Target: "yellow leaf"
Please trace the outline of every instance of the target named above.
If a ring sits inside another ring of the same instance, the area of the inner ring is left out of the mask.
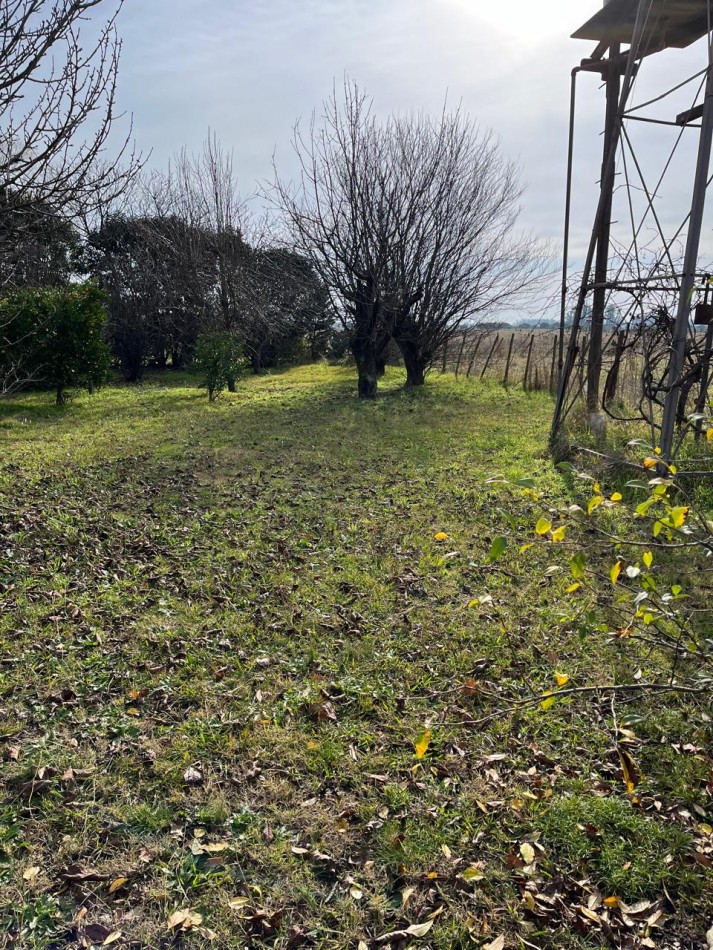
[[[478,868],[471,866],[463,871],[461,875],[462,879],[468,882],[471,882],[483,880],[485,876]]]
[[[535,531],[539,536],[543,536],[548,534],[552,530],[552,525],[550,521],[543,517],[538,520],[538,521],[535,527]]]
[[[553,543],[562,542],[564,539],[566,534],[566,530],[565,526],[561,526],[553,531],[551,536]]]
[[[621,746],[617,746],[620,760],[622,767],[627,793],[631,795],[641,780],[642,776],[638,767],[629,752]]]
[[[706,440],[709,441],[713,440],[713,427],[707,430],[706,435]]]
[[[566,593],[569,594],[574,592],[580,588],[581,584],[577,582],[572,584],[566,589]]]
[[[609,573],[610,578],[613,585],[617,584],[621,571],[621,561],[617,561],[612,567]]]
[[[432,734],[430,729],[426,729],[415,741],[414,743],[417,759],[423,759],[428,749],[431,739]]]
[[[645,551],[642,556],[642,560],[646,568],[650,568],[653,562],[653,554],[649,551]]]
[[[619,904],[619,898],[615,896],[611,896],[604,899],[603,903],[606,907],[613,908],[617,907]]]
[[[108,891],[111,895],[121,888],[128,882],[128,878],[124,877],[119,877],[113,880],[109,886]]]
[[[611,496],[611,501],[614,502],[620,502],[623,498],[622,494],[618,492],[614,492]]]
[[[659,460],[655,458],[651,457],[644,459],[643,465],[646,470],[652,469],[659,464]]]
[[[547,710],[553,706],[556,701],[556,697],[550,692],[544,694],[546,698],[541,701],[541,707],[543,710]]]
[[[449,535],[441,530],[434,535],[434,539],[439,542],[442,542],[449,539]]]
[[[564,686],[568,682],[570,678],[568,674],[556,672],[554,674],[554,678],[558,686]]]
[[[673,528],[680,528],[684,524],[690,508],[682,506],[673,508],[670,513],[670,517]]]
[[[528,550],[530,548],[534,546],[534,542],[530,542],[523,545],[519,548],[519,553],[521,554]]]
[[[589,516],[596,508],[603,503],[603,496],[599,495],[594,495],[589,501],[587,507],[587,512]]]

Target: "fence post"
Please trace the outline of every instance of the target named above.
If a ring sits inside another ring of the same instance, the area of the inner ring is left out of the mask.
[[[556,383],[555,378],[555,371],[557,358],[558,344],[558,336],[555,334],[554,340],[551,361],[549,381],[549,391],[554,394],[555,388]]]
[[[457,359],[456,363],[455,374],[456,379],[458,378],[460,369],[461,361],[467,337],[467,335],[465,331],[462,336],[461,345],[459,350]]]
[[[617,335],[616,343],[612,365],[607,375],[604,386],[602,400],[604,405],[608,405],[616,398],[617,394],[620,371],[625,342],[625,331],[620,330]]]
[[[505,372],[503,382],[503,386],[507,388],[509,380],[509,374],[511,362],[513,348],[515,337],[514,331],[511,336],[507,354]]]
[[[475,345],[470,358],[468,370],[468,377],[472,370],[483,336],[479,334],[476,340]]]
[[[495,338],[487,357],[480,375],[480,379],[483,379],[495,350],[499,343],[499,332]]]
[[[528,380],[529,376],[532,352],[534,341],[534,331],[530,338],[528,349],[528,353],[526,363],[525,373],[524,377],[523,388],[527,391],[528,385]]]
[[[445,341],[443,345],[442,356],[442,366],[441,370],[442,374],[445,374],[447,365],[448,353],[448,341]]]
[[[584,385],[584,368],[587,360],[589,345],[589,339],[587,334],[584,334],[582,340],[579,357],[578,376],[578,389],[580,394]]]

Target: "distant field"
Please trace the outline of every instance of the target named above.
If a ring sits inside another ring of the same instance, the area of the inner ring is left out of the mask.
[[[438,369],[462,376],[524,387],[531,390],[546,390],[554,392],[557,384],[558,332],[551,329],[516,328],[512,329],[467,331],[451,340],[437,365]],[[637,406],[641,396],[643,359],[639,348],[635,347],[624,354],[619,372],[616,397],[629,407]],[[579,339],[580,351],[573,376],[573,393],[582,392],[586,376],[586,362],[588,336],[585,331]],[[602,386],[614,359],[616,335],[608,330],[605,334]],[[565,351],[569,340],[565,337]]]
[[[602,684],[660,672],[655,654],[621,639],[588,640],[559,622],[556,606],[568,579],[545,573],[558,553],[542,545],[489,564],[491,541],[513,522],[530,531],[547,501],[485,481],[494,474],[533,478],[544,495],[567,503],[576,497],[544,453],[552,398],[540,392],[435,372],[422,392],[403,392],[401,371],[389,369],[378,400],[359,404],[352,371],[319,366],[248,379],[211,405],[190,376],[156,375],[140,387],[116,385],[57,410],[46,393],[21,394],[0,404],[0,522],[3,534],[0,556],[0,945],[25,949],[81,946],[275,948],[583,948],[603,945],[602,913],[617,918],[617,947],[701,947],[713,914],[708,864],[694,860],[693,840],[708,839],[711,769],[705,713],[689,697],[625,699],[643,778],[636,801],[626,794],[607,695],[584,694],[486,722],[502,690],[530,696],[554,688],[554,672],[565,671],[571,685]],[[547,331],[540,348],[545,356],[555,335]],[[513,382],[522,383],[522,350]]]

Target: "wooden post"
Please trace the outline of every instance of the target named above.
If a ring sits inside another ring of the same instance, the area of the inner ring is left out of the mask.
[[[443,343],[442,358],[442,365],[441,369],[442,375],[446,373],[447,366],[448,352],[448,341]]]
[[[458,354],[455,371],[455,375],[456,379],[458,378],[460,369],[461,361],[466,342],[467,336],[466,332],[464,332],[462,337],[461,344]]]
[[[480,375],[480,379],[482,380],[487,370],[492,357],[499,342],[499,334],[496,334],[495,339],[487,357]]]
[[[467,376],[470,376],[480,345],[484,336],[478,335],[469,361],[468,372]]]
[[[509,380],[509,374],[511,362],[513,347],[515,339],[515,333],[513,332],[511,336],[507,354],[505,372],[503,382],[503,386],[507,388]]]
[[[551,361],[549,381],[549,391],[553,394],[555,391],[556,381],[555,372],[557,361],[559,339],[558,335],[555,335],[554,340]]]
[[[617,396],[618,384],[625,341],[625,331],[622,330],[618,331],[614,354],[613,362],[606,379],[603,394],[603,402],[606,406],[613,401]]]
[[[589,345],[589,339],[587,334],[583,334],[582,343],[579,355],[578,380],[578,388],[581,393],[584,383],[584,368],[587,361]]]
[[[526,391],[528,387],[528,381],[529,377],[532,352],[534,341],[534,331],[530,338],[528,349],[523,386]]]

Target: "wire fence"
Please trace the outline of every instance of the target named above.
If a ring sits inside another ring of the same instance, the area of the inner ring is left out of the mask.
[[[450,341],[439,354],[437,368],[444,373],[449,372],[458,377],[488,380],[506,386],[520,386],[527,390],[545,390],[555,393],[558,383],[558,364],[559,336],[554,330],[535,329],[497,330],[469,329]],[[618,400],[628,405],[637,405],[642,395],[643,346],[625,348],[622,335],[613,330],[604,341],[604,354],[602,376],[607,402]],[[588,337],[585,333],[580,340],[579,350],[575,364],[573,392],[582,392],[586,383],[586,372],[589,343]]]

